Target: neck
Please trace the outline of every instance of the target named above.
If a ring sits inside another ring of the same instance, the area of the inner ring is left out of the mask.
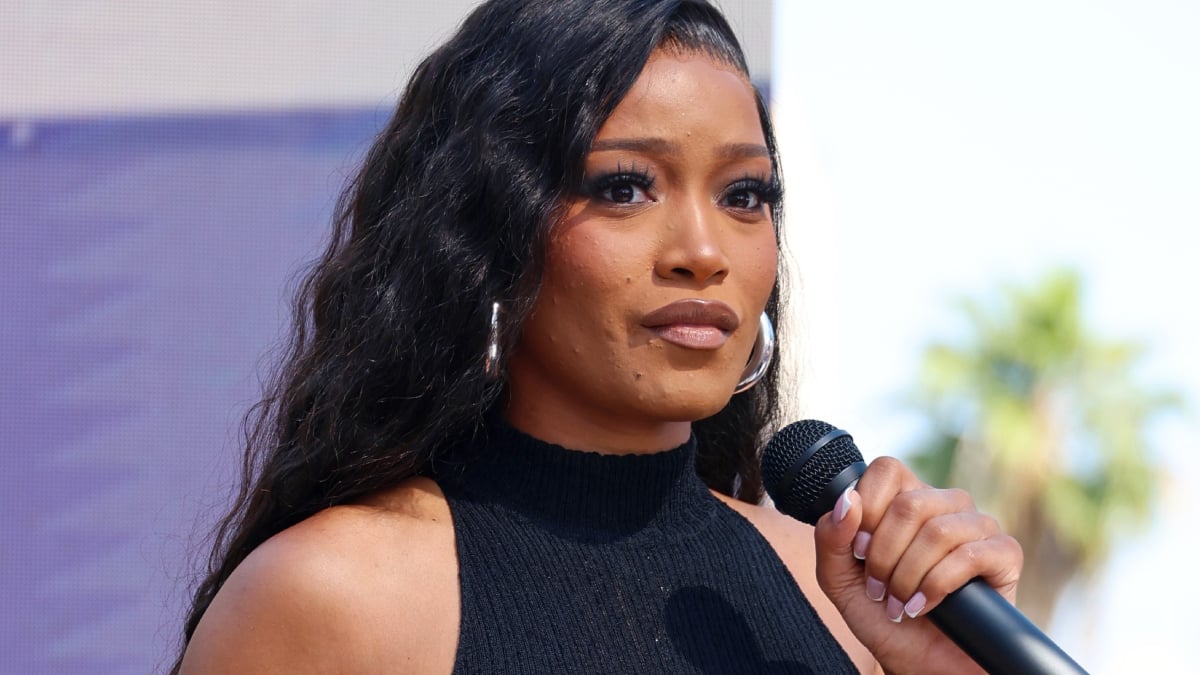
[[[691,421],[653,421],[642,423],[625,418],[615,420],[597,419],[580,419],[573,416],[559,415],[540,407],[524,406],[520,407],[510,406],[505,412],[505,419],[511,426],[535,438],[567,448],[588,450],[594,452],[617,455],[653,453],[675,448],[686,442],[691,437]]]
[[[644,542],[660,540],[666,532],[692,533],[697,523],[708,520],[716,502],[696,471],[696,444],[691,440],[663,451],[618,454],[593,452],[589,449],[564,447],[541,440],[503,423],[492,422],[472,445],[441,458],[434,472],[440,485],[451,494],[469,495],[479,503],[500,504],[521,513],[532,522],[579,540]]]

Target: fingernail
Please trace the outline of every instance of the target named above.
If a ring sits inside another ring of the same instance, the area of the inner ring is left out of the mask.
[[[871,539],[871,533],[860,531],[855,536],[853,543],[852,550],[854,557],[860,560],[865,560],[868,546]]]
[[[840,523],[844,518],[851,506],[850,493],[853,488],[851,487],[845,490],[835,506],[833,513],[833,519],[835,523]]]
[[[866,580],[866,593],[869,599],[877,602],[882,601],[885,595],[886,587],[882,582],[872,577],[868,576]]]
[[[888,596],[887,607],[886,612],[888,617],[892,622],[899,623],[903,619],[904,606],[899,600],[892,596]]]
[[[914,594],[904,606],[904,612],[911,618],[916,618],[919,613],[925,608],[926,602],[926,597],[919,591]]]

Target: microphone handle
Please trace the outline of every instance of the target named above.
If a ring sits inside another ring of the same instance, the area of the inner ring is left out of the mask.
[[[1086,671],[1052,641],[1031,621],[980,578],[975,578],[959,589],[949,594],[929,615],[934,624],[991,675],[1087,675]]]

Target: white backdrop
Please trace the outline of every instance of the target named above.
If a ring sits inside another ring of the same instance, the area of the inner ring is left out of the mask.
[[[903,409],[899,397],[914,380],[921,346],[955,331],[950,299],[989,292],[999,282],[1031,281],[1053,265],[1075,266],[1084,276],[1086,317],[1103,335],[1144,341],[1149,350],[1143,381],[1183,391],[1192,411],[1157,423],[1152,438],[1170,480],[1155,490],[1160,499],[1149,532],[1123,540],[1097,586],[1069,594],[1050,632],[1093,673],[1185,672],[1194,655],[1200,587],[1188,581],[1191,557],[1200,551],[1191,533],[1200,518],[1200,502],[1191,486],[1200,481],[1196,403],[1200,401],[1200,316],[1195,309],[1200,270],[1193,257],[1200,246],[1200,124],[1200,6],[1180,0],[1019,0],[1003,3],[965,3],[948,0],[808,2],[776,2],[774,92],[788,184],[788,228],[807,302],[802,336],[807,342],[802,411],[852,430],[866,454],[902,454],[916,442],[920,422]]]

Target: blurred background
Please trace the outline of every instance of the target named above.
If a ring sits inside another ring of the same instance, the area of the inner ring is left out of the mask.
[[[745,42],[755,81],[772,99],[787,174],[792,416],[821,418],[851,430],[865,454],[905,456],[932,482],[967,487],[1023,541],[1028,556],[1021,606],[1092,673],[1185,670],[1200,588],[1175,568],[1197,549],[1186,534],[1199,518],[1196,401],[1200,393],[1200,322],[1189,298],[1200,288],[1200,270],[1190,260],[1200,219],[1200,87],[1200,10],[1182,0],[1018,0],[998,6],[916,0],[907,3],[726,0],[721,3]],[[0,3],[0,462],[0,532],[0,671],[18,673],[155,672],[170,663],[207,530],[229,497],[240,454],[239,419],[255,399],[284,325],[292,281],[323,243],[336,194],[391,109],[415,61],[446,37],[474,2],[146,2]]]
[[[788,182],[788,230],[799,279],[800,404],[802,412],[850,429],[865,454],[899,454],[925,470],[926,480],[970,488],[977,501],[1021,540],[1028,560],[1018,603],[1092,673],[1191,671],[1200,591],[1177,567],[1199,550],[1189,533],[1200,520],[1197,402],[1200,398],[1200,320],[1192,298],[1200,287],[1200,271],[1192,260],[1200,217],[1200,42],[1200,6],[1176,0],[1017,0],[1000,4],[920,1],[776,2],[773,95]]]

